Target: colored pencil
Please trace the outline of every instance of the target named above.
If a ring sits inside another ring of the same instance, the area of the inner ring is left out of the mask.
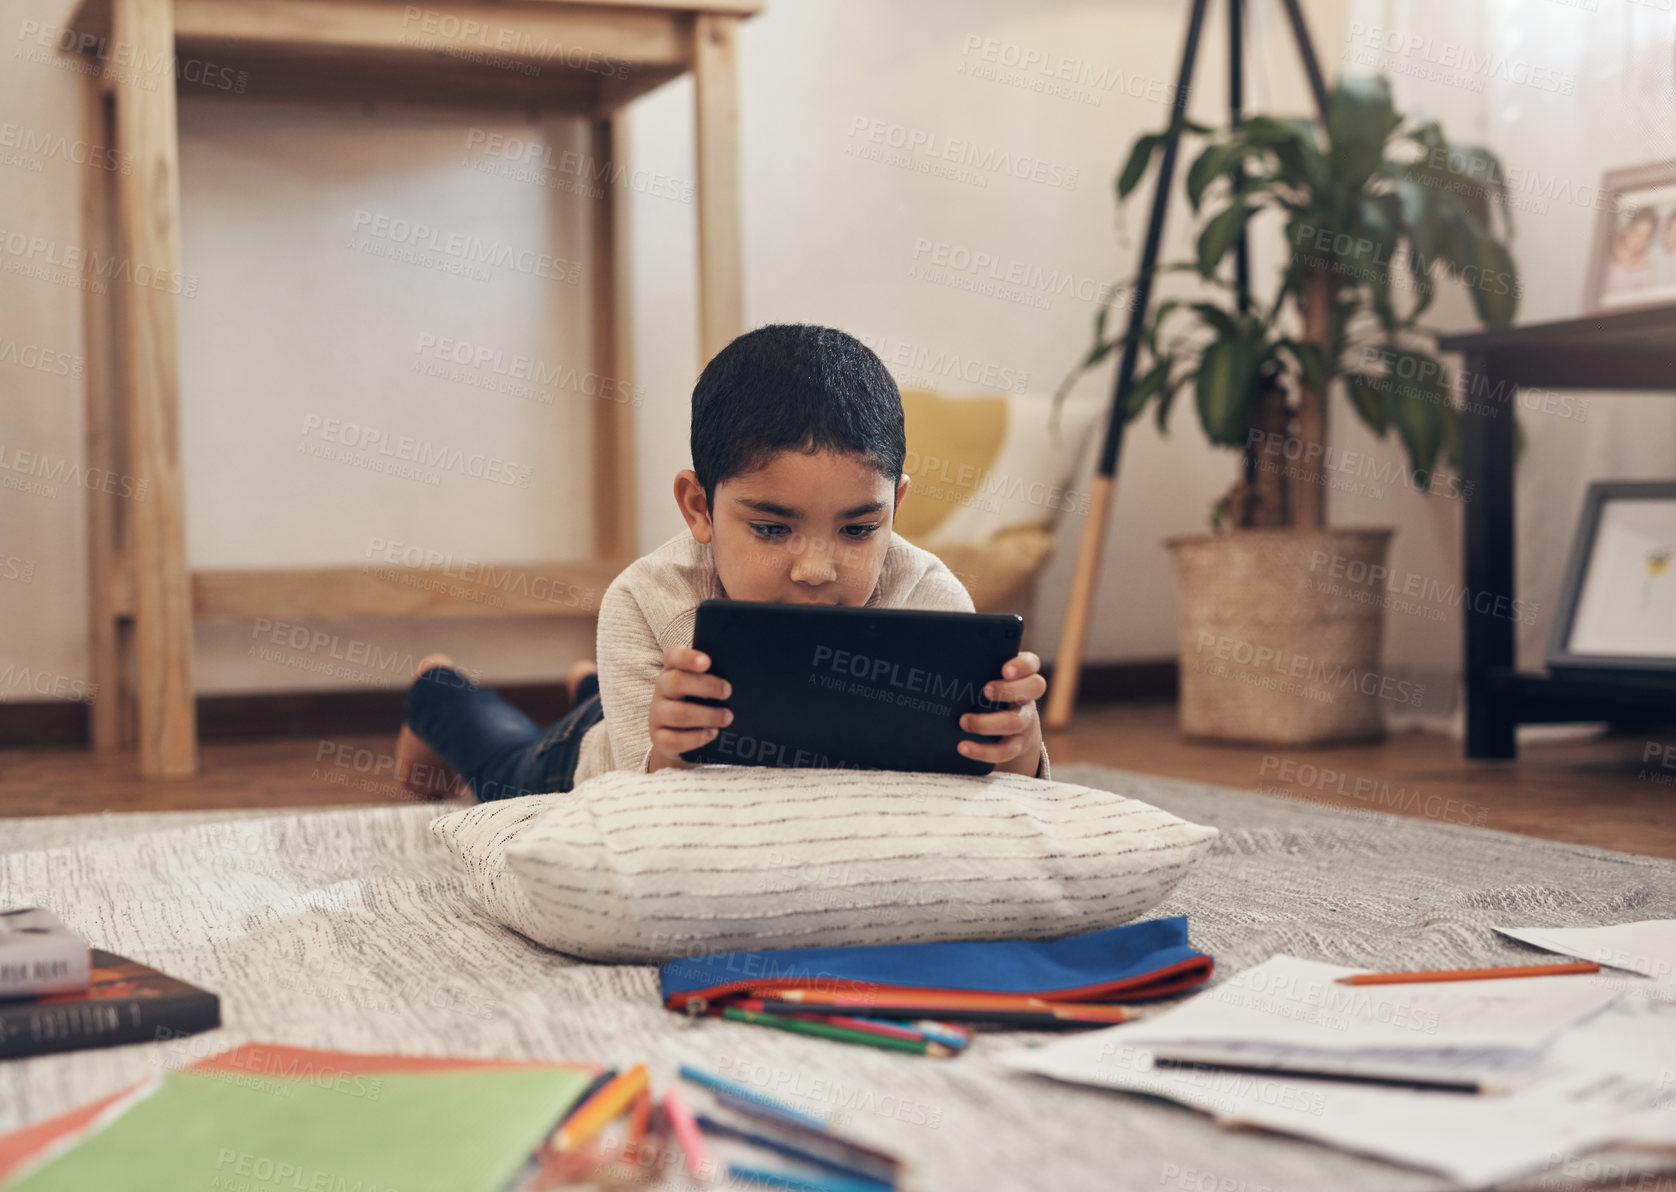
[[[662,1105],[670,1128],[685,1158],[689,1173],[696,1179],[708,1180],[711,1173],[710,1167],[711,1161],[702,1135],[696,1121],[675,1087],[671,1086],[665,1090]]]
[[[956,1048],[962,1048],[970,1042],[972,1032],[968,1029],[942,1022],[921,1019],[912,1021],[912,1025],[930,1038]]]
[[[653,1099],[649,1083],[637,1094],[632,1107],[629,1130],[626,1145],[627,1152],[632,1155],[637,1153],[646,1136],[650,1122]]]
[[[874,1165],[893,1179],[905,1164],[901,1158],[834,1132],[829,1128],[811,1126],[799,1119],[773,1111],[756,1102],[743,1100],[725,1092],[717,1091],[715,1095],[718,1102],[725,1108],[769,1125],[839,1149],[865,1164]]]
[[[838,995],[816,990],[789,989],[778,992],[772,1000],[799,1004],[805,1007],[826,1006],[852,1010],[878,1016],[885,1010],[916,1009],[922,1011],[916,1017],[941,1017],[939,1010],[985,1009],[1009,1011],[1081,1010],[1094,1014],[1112,1014],[1112,1021],[1123,1021],[1122,1015],[1134,1015],[1124,1007],[1108,1003],[1082,1003],[1047,999],[1029,995],[986,994],[961,991],[926,991],[922,993],[905,993]]]
[[[856,1016],[826,1014],[818,1009],[793,1008],[787,1003],[768,1004],[759,999],[738,999],[724,1004],[746,1010],[776,1013],[789,1017],[823,1021],[864,1031],[870,1031],[908,1039],[926,1039],[932,1037],[929,1033],[905,1022]],[[965,1045],[965,1039],[956,1041],[945,1037],[934,1040],[957,1048]]]
[[[1388,1075],[1314,1072],[1295,1068],[1207,1061],[1154,1055],[1153,1062],[1160,1069],[1216,1070],[1295,1079],[1334,1081],[1356,1084],[1370,1084],[1426,1090],[1478,1094],[1504,1091],[1501,1087],[1470,1080],[1445,1077],[1432,1078],[1423,1076],[1403,1077]]]
[[[873,1181],[824,1177],[756,1168],[738,1164],[728,1164],[728,1173],[731,1178],[747,1184],[786,1189],[796,1192],[878,1192],[886,1186]]]
[[[753,1102],[777,1114],[798,1120],[810,1127],[825,1130],[826,1122],[822,1119],[799,1112],[774,1099],[738,1083],[702,1071],[688,1064],[681,1064],[678,1070],[682,1077],[717,1092],[726,1092],[736,1097]]]
[[[1045,1002],[1059,1004],[1035,994],[1018,994],[963,990],[897,988],[867,992],[851,992],[839,993],[815,988],[793,987],[759,994],[766,999],[839,1006],[862,1006],[904,1004],[943,1004],[960,1006],[973,1005],[995,1008],[1012,1008],[1027,1007]]]
[[[798,1145],[767,1135],[748,1130],[700,1113],[696,1116],[700,1128],[709,1134],[732,1138],[800,1162],[806,1163],[853,1179],[865,1181],[876,1187],[894,1189],[896,1185],[894,1177],[888,1178],[875,1174],[875,1170],[833,1157],[818,1150]]]
[[[947,1046],[924,1039],[911,1040],[880,1033],[830,1025],[824,1022],[727,1007],[720,1008],[720,1016],[726,1019],[811,1036],[878,1047],[883,1049],[945,1058],[953,1053]]]
[[[637,1064],[599,1089],[587,1103],[559,1128],[553,1146],[560,1151],[569,1151],[591,1138],[622,1113],[648,1085],[648,1074],[644,1064]]]
[[[789,1016],[829,1022],[834,1025],[875,1032],[897,1037],[912,1039],[931,1039],[931,1034],[900,1020],[894,1022],[887,1020],[867,1017],[822,1015],[813,1013],[787,1015]],[[946,1043],[945,1039],[934,1039],[940,1043]],[[961,1044],[953,1044],[958,1048]]]
[[[561,1117],[555,1127],[553,1135],[574,1117],[597,1093],[617,1076],[618,1068],[607,1068],[596,1075]]]
[[[1044,1002],[1035,1007],[1022,1009],[974,1008],[939,1005],[868,1006],[868,1014],[873,1017],[915,1020],[934,1013],[940,1020],[1032,1026],[1054,1029],[1083,1025],[1112,1025],[1134,1020],[1137,1016],[1134,1012],[1118,1006],[1079,1004],[1057,1004]],[[821,1004],[795,1003],[764,1001],[763,1005],[768,1013],[825,1015]]]
[[[1502,967],[1482,969],[1442,970],[1356,974],[1336,979],[1337,983],[1352,985],[1374,985],[1440,982],[1595,973],[1600,971],[1600,964],[1593,962],[1574,962],[1548,965]]]

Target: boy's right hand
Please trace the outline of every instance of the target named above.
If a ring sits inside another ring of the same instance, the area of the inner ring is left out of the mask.
[[[686,701],[684,697],[693,696],[721,700],[731,696],[731,684],[720,677],[708,673],[709,656],[691,647],[671,647],[664,652],[664,666],[656,681],[649,711],[649,733],[653,749],[647,772],[671,766],[690,768],[696,764],[681,758],[679,754],[695,749],[713,739],[720,727],[730,724],[734,716],[730,709]]]

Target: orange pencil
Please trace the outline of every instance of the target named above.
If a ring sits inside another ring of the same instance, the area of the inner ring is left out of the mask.
[[[1357,974],[1336,979],[1337,983],[1352,985],[1371,985],[1439,982],[1594,973],[1600,971],[1600,964],[1593,962],[1575,962],[1547,965],[1502,967],[1483,969],[1444,970]]]
[[[641,1144],[645,1138],[649,1124],[653,1102],[650,1086],[648,1085],[637,1094],[631,1114],[630,1125],[626,1149],[631,1156],[637,1154]]]
[[[648,1084],[648,1073],[643,1062],[621,1074],[604,1086],[583,1106],[562,1125],[552,1143],[553,1148],[561,1152],[571,1150],[591,1138],[622,1113]]]
[[[1063,1004],[1033,995],[944,990],[837,993],[814,989],[793,988],[776,991],[751,991],[761,999],[845,1007],[880,1005],[929,1005],[974,1006],[1001,1009],[1034,1009],[1046,1005]]]
[[[1122,1008],[1112,1003],[1084,1003],[1060,1001],[1032,996],[948,991],[866,994],[838,994],[806,989],[787,989],[761,995],[762,999],[849,1009],[924,1008],[927,1012],[918,1017],[930,1017],[935,1009],[971,1010],[1026,1011],[1040,1012],[1062,1010],[1122,1014]]]

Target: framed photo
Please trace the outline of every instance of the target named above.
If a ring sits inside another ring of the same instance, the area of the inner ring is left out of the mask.
[[[1592,311],[1676,301],[1676,160],[1606,172],[1603,180],[1583,306]]]
[[[1547,659],[1549,669],[1602,672],[1626,676],[1632,671],[1667,679],[1676,678],[1676,481],[1595,483],[1589,488],[1573,545]]]

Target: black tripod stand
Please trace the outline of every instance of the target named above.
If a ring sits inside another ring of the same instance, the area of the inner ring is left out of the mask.
[[[1113,393],[1100,460],[1091,485],[1091,508],[1083,529],[1055,663],[1044,722],[1050,729],[1067,726],[1075,699],[1124,430],[1124,413],[1136,369],[1140,329],[1145,324],[1185,111],[1208,0],[1193,0],[1171,111],[1171,120],[1163,147],[1136,287],[1130,306],[1127,332]],[[1298,0],[1281,0],[1315,101],[1318,118],[1325,123],[1328,102],[1326,88]],[[1231,127],[1243,125],[1243,0],[1229,0],[1229,99]],[[1249,310],[1249,258],[1243,230],[1235,245],[1236,285],[1240,312]]]

